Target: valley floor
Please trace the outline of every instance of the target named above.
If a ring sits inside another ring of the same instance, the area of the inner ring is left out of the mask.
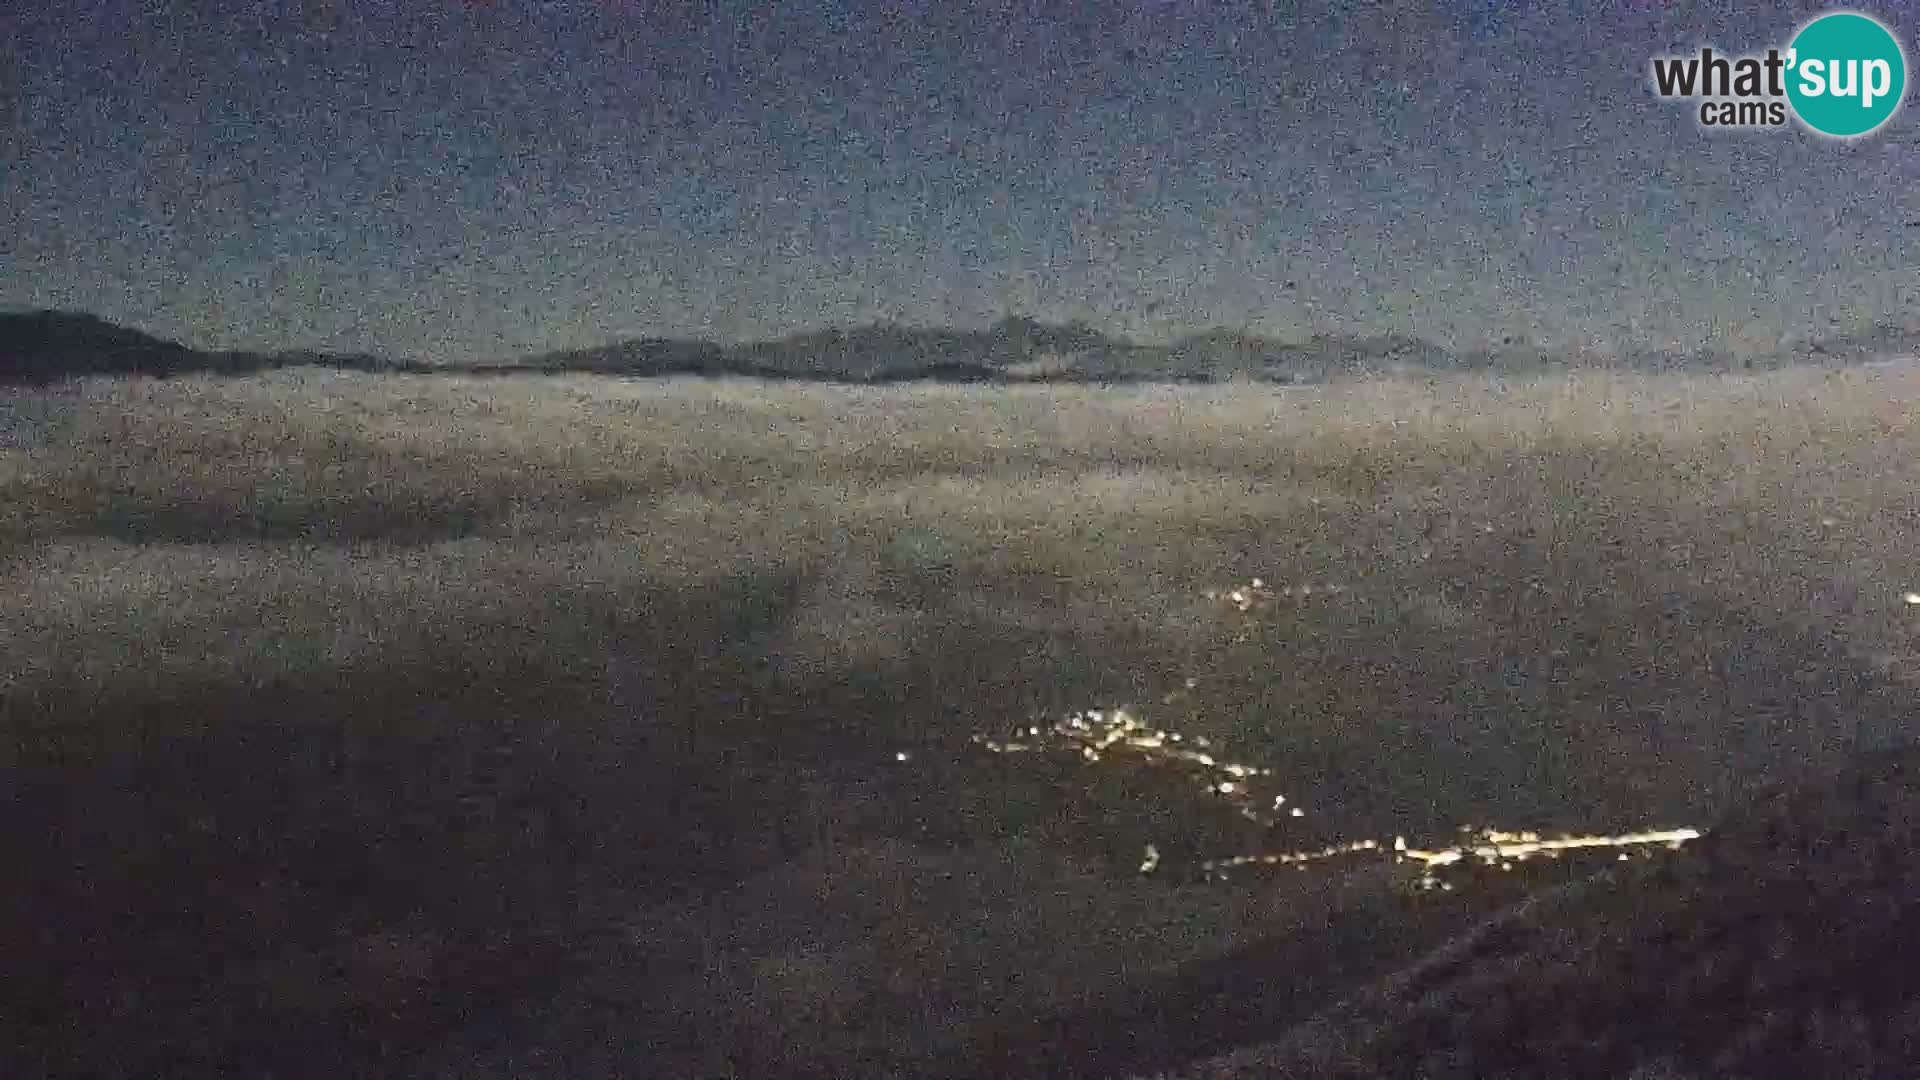
[[[1201,880],[1205,861],[1375,839],[1443,847],[1465,827],[1582,834],[1713,823],[1770,783],[1838,766],[1909,737],[1920,582],[1919,371],[1901,366],[1740,376],[1581,376],[1380,381],[1307,388],[843,388],[745,383],[286,373],[238,379],[96,380],[0,393],[0,699],[11,810],[0,931],[10,1075],[190,1072],[737,1075],[1096,1074],[1171,1069],[1272,1039],[1568,874],[1549,872],[1420,893],[1418,868],[1383,858]],[[974,736],[1010,743],[1082,709],[1121,707],[1261,773],[1208,781],[1124,755],[982,754]],[[1253,790],[1276,812],[1247,820]]]

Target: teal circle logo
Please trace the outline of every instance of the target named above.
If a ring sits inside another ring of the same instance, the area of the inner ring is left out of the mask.
[[[1804,26],[1789,47],[1787,96],[1796,115],[1813,130],[1832,137],[1849,138],[1870,134],[1886,123],[1897,110],[1906,93],[1907,66],[1904,52],[1891,32],[1877,20],[1859,13],[1843,12],[1824,15]]]

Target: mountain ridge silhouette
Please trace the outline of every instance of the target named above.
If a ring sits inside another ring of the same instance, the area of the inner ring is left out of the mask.
[[[1548,349],[1510,340],[1460,352],[1404,334],[1318,335],[1302,341],[1284,341],[1217,327],[1162,344],[1142,344],[1077,322],[1058,324],[1012,315],[980,330],[881,323],[798,332],[776,339],[729,344],[689,338],[637,337],[588,348],[549,351],[518,358],[432,363],[308,350],[204,350],[113,323],[88,313],[43,309],[0,314],[0,382],[40,382],[105,374],[167,377],[191,373],[244,374],[277,369],[308,368],[388,373],[489,375],[578,373],[633,377],[706,376],[836,383],[1217,383],[1238,381],[1297,385],[1391,373],[1433,374],[1473,370],[1516,372],[1598,367],[1641,371],[1766,369],[1801,363],[1836,364],[1867,362],[1920,349],[1920,329],[1884,321],[1862,331],[1785,345],[1776,354],[1758,357],[1711,350],[1647,350],[1603,357]]]

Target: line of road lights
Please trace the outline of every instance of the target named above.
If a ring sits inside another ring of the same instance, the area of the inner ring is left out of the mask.
[[[1201,790],[1234,806],[1244,818],[1270,827],[1283,818],[1302,819],[1306,812],[1282,795],[1272,795],[1270,811],[1253,792],[1248,780],[1273,774],[1273,770],[1221,759],[1208,738],[1154,729],[1123,708],[1074,712],[1050,727],[1031,725],[1010,740],[975,735],[974,744],[995,755],[1053,752],[1092,765],[1128,754],[1151,765],[1181,766],[1201,772]],[[1468,830],[1457,844],[1434,848],[1414,847],[1401,835],[1389,843],[1371,839],[1307,850],[1243,855],[1199,862],[1198,869],[1207,880],[1223,879],[1234,870],[1263,867],[1305,866],[1344,857],[1376,855],[1422,866],[1421,888],[1452,889],[1439,872],[1455,866],[1495,867],[1506,872],[1535,857],[1555,858],[1571,852],[1618,848],[1620,861],[1631,858],[1626,849],[1675,850],[1702,835],[1698,829],[1683,828],[1605,835],[1545,837],[1533,831]],[[1138,870],[1142,875],[1157,873],[1164,859],[1157,845],[1148,843]]]
[[[1268,806],[1247,781],[1272,774],[1274,770],[1223,760],[1207,738],[1150,728],[1126,708],[1077,711],[1047,727],[1031,725],[1007,740],[975,734],[972,743],[995,755],[1047,752],[1064,743],[1074,757],[1090,765],[1127,753],[1149,764],[1197,769],[1203,791],[1232,805],[1243,818],[1271,827],[1284,818],[1303,819],[1305,810],[1282,795],[1273,795]],[[1440,872],[1455,867],[1496,868],[1504,872],[1537,857],[1551,859],[1578,852],[1616,849],[1619,862],[1632,859],[1632,852],[1676,851],[1704,834],[1689,827],[1605,835],[1564,835],[1549,839],[1534,831],[1515,832],[1462,827],[1460,842],[1436,848],[1413,847],[1403,835],[1388,843],[1370,839],[1309,850],[1243,855],[1199,862],[1198,869],[1207,880],[1221,879],[1236,869],[1291,866],[1297,868],[1344,857],[1379,856],[1421,865],[1420,888],[1452,890]],[[1286,600],[1336,596],[1346,591],[1341,585],[1270,587],[1257,577],[1247,586],[1203,593],[1209,601],[1224,602],[1242,614]],[[1148,843],[1138,869],[1143,876],[1158,872],[1163,860],[1158,846]],[[1906,605],[1920,608],[1920,591],[1908,591],[1901,598]],[[1164,699],[1169,705],[1180,696],[1178,690]],[[895,756],[901,763],[910,759],[903,750]],[[1184,687],[1194,689],[1197,680],[1187,679]]]
[[[1030,725],[1009,740],[976,735],[972,742],[988,752],[1003,755],[1063,749],[1090,765],[1112,756],[1129,754],[1149,764],[1197,769],[1203,791],[1232,805],[1242,817],[1265,826],[1305,817],[1305,810],[1282,795],[1256,796],[1248,780],[1273,775],[1273,770],[1222,759],[1207,738],[1152,728],[1125,708],[1075,712],[1049,726]],[[1420,888],[1451,890],[1441,872],[1456,867],[1496,868],[1507,872],[1534,858],[1557,858],[1570,853],[1615,849],[1620,862],[1631,859],[1631,851],[1677,850],[1703,834],[1695,828],[1679,828],[1605,835],[1565,835],[1548,839],[1533,831],[1514,832],[1464,827],[1459,842],[1436,848],[1414,847],[1401,835],[1390,843],[1369,839],[1310,850],[1242,855],[1199,862],[1198,869],[1207,880],[1221,879],[1235,870],[1258,867],[1296,867],[1347,857],[1376,856],[1421,866]],[[1203,593],[1209,601],[1224,602],[1242,615],[1284,601],[1338,596],[1346,591],[1341,585],[1271,587],[1256,577],[1246,586]],[[1139,866],[1140,874],[1154,874],[1164,861],[1158,846],[1148,843]],[[1903,598],[1908,605],[1920,606],[1920,592],[1908,592]],[[1180,696],[1178,690],[1164,699],[1170,704]],[[1186,690],[1194,689],[1197,680],[1187,679]]]

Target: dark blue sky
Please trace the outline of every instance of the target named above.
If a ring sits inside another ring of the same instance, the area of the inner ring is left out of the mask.
[[[386,3],[72,2],[7,7],[5,176],[0,181],[0,305],[81,308],[203,345],[311,346],[437,357],[508,354],[653,332],[739,338],[880,318],[970,324],[1013,309],[1154,337],[1223,324],[1285,337],[1324,331],[1405,330],[1453,345],[1514,333],[1548,343],[1765,343],[1881,317],[1920,317],[1920,111],[1909,106],[1880,134],[1848,145],[1789,130],[1713,135],[1648,90],[1648,56],[1710,44],[1736,51],[1781,44],[1816,6],[1650,3],[1233,5],[1183,1],[894,4],[391,1]],[[1911,46],[1920,25],[1905,4],[1870,9]]]

